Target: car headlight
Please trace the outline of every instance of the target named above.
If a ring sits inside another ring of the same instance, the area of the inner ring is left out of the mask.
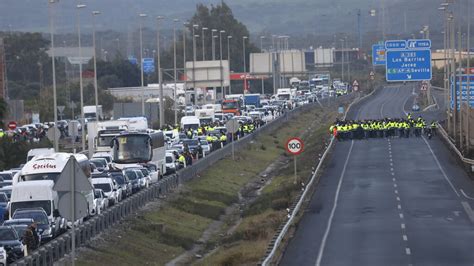
[[[42,232],[42,235],[50,235],[52,231],[51,228],[48,228]]]

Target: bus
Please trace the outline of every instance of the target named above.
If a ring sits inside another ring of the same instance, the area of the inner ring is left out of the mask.
[[[160,177],[166,174],[166,165],[165,161],[166,157],[166,152],[165,137],[163,131],[154,131],[150,132],[125,132],[115,137],[112,143],[112,151],[113,161],[118,168],[125,168],[130,164],[144,164],[151,163],[156,165]]]

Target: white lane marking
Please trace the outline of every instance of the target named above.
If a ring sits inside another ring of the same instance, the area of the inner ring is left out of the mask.
[[[391,161],[390,166],[393,166],[393,163]]]
[[[327,225],[321,244],[319,250],[317,260],[315,265],[320,266],[324,251],[327,239],[332,225],[332,221],[336,210],[340,191],[346,170],[352,150],[353,149],[354,141],[352,141],[351,144],[348,154],[341,173],[338,184],[337,189],[335,194],[334,203]]]
[[[400,204],[398,204],[397,208],[400,209],[402,208]]]
[[[442,173],[446,181],[448,182],[452,189],[459,198],[460,196],[459,194],[452,183],[443,169],[438,159],[433,151],[431,147],[423,135],[422,137],[423,139],[430,151],[438,167]]]
[[[390,169],[393,173],[394,169],[394,168],[390,168]]]
[[[404,241],[408,241],[407,237],[408,236],[404,234],[402,237]]]
[[[401,201],[400,197],[396,197],[397,201]]]
[[[390,162],[394,161],[393,160],[391,157],[393,156],[390,155]]]
[[[398,190],[393,191],[396,193],[394,194],[398,194]]]
[[[404,217],[403,213],[399,213],[399,217],[402,219],[404,219]]]
[[[392,181],[395,182],[396,182],[396,178],[392,178]]]
[[[392,172],[391,174],[394,175],[396,174]]]
[[[398,184],[393,184],[396,189],[397,185]]]
[[[406,228],[404,223],[401,224],[401,229],[405,229]]]
[[[464,189],[460,189],[461,194],[466,198],[472,200],[474,200],[474,198],[467,195],[463,190]]]
[[[461,202],[461,203],[466,213],[467,213],[468,217],[472,224],[473,222],[474,224],[474,213],[472,209],[469,204],[470,203],[468,203],[464,201]]]
[[[406,248],[406,253],[407,255],[411,255],[411,251],[410,248]]]

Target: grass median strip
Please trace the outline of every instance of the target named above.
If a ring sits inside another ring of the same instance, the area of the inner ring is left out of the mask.
[[[294,183],[292,163],[290,165],[284,147],[285,141],[291,136],[302,136],[305,142],[306,152],[298,158],[300,181],[305,182],[317,158],[318,151],[322,149],[327,138],[327,124],[336,117],[335,107],[326,110],[316,107],[291,119],[278,129],[260,136],[236,153],[236,162],[228,157],[220,160],[193,180],[183,185],[178,194],[172,195],[164,202],[152,203],[134,217],[129,218],[99,239],[94,241],[79,253],[78,265],[114,264],[119,265],[136,265],[140,264],[163,265],[190,250],[198,244],[203,244],[197,252],[204,257],[188,254],[180,259],[178,264],[226,265],[256,263],[260,260],[276,230],[286,217],[286,208],[291,205],[302,186]],[[273,162],[275,166],[269,177],[260,177],[261,173],[267,169]],[[251,200],[242,200],[252,194]],[[248,184],[254,184],[251,189]]]

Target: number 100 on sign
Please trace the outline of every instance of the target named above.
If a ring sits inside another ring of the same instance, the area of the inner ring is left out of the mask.
[[[286,150],[290,153],[294,155],[296,155],[300,154],[303,150],[304,145],[302,140],[298,138],[292,138],[287,141]]]

